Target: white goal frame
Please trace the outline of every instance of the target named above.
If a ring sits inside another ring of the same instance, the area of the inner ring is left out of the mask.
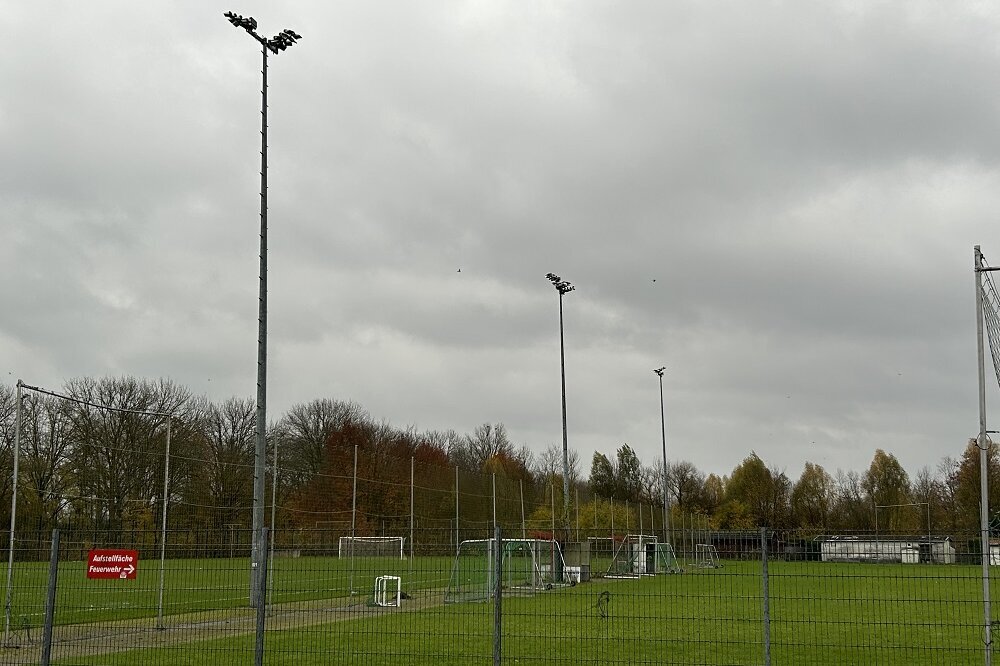
[[[401,577],[390,575],[384,575],[376,578],[375,584],[374,603],[380,607],[399,607],[401,598]]]
[[[721,568],[717,547],[713,544],[695,544],[695,566],[699,568]]]
[[[338,543],[338,557],[341,559],[353,557],[394,557],[398,550],[400,560],[406,560],[404,552],[405,542],[405,537],[397,536],[381,536],[377,537],[365,536],[340,536]],[[362,552],[358,552],[357,544],[364,544],[369,547],[373,544],[376,546],[384,544],[387,546],[384,553],[375,553],[367,552],[363,547]]]
[[[501,539],[499,545],[501,560],[500,572],[496,570],[498,542],[492,539],[463,540],[455,557],[444,599],[445,604],[473,601],[486,601],[494,597],[498,581],[506,594],[531,596],[538,592],[571,585],[567,578],[565,561],[559,543],[554,540],[523,538]]]
[[[635,579],[645,576],[682,572],[671,544],[659,542],[656,536],[639,534],[628,534],[623,538],[605,575],[608,578],[628,578]]]

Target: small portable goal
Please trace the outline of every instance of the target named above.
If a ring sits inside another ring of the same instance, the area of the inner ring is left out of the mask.
[[[401,596],[401,580],[399,576],[384,575],[376,578],[375,585],[374,602],[376,606],[385,607],[399,607]]]
[[[722,566],[719,560],[718,552],[714,544],[696,544],[695,549],[695,566],[699,568],[714,569]]]

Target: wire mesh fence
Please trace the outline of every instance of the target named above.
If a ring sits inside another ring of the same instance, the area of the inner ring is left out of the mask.
[[[64,529],[16,548],[9,613],[0,660],[7,664],[355,664],[586,663],[727,664],[988,663],[979,536],[950,536],[860,533],[828,535],[768,531],[676,533],[670,561],[660,536],[635,534],[575,542],[522,536],[517,529],[484,530],[456,546],[437,529],[416,530],[417,544],[401,534],[373,540],[330,539],[332,530],[277,530],[268,554],[261,605],[252,604],[248,529],[219,532],[219,542],[171,548],[161,560],[157,531],[87,532]],[[169,539],[181,544],[184,533],[167,533]],[[614,552],[597,557],[605,544]],[[266,529],[256,537],[270,543]]]
[[[717,530],[706,516],[664,511],[662,504],[591,496],[585,484],[573,483],[569,498],[557,473],[533,473],[483,440],[456,448],[450,436],[437,444],[356,418],[351,405],[319,403],[299,421],[295,435],[274,429],[265,472],[265,529],[253,527],[253,402],[199,404],[168,386],[122,381],[71,383],[72,397],[38,389],[9,403],[15,434],[0,449],[0,486],[3,554],[0,577],[5,583],[0,663],[7,664],[436,664],[504,663],[835,664],[990,663],[992,658],[991,579],[1000,548],[952,522],[946,536],[933,532],[930,505],[888,503],[874,505],[874,531]],[[325,414],[329,423],[320,429],[309,419]]]

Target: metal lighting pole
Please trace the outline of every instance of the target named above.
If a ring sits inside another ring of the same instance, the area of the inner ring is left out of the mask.
[[[663,375],[666,369],[664,366],[653,370],[659,376],[659,384],[661,415],[661,437],[662,443],[663,465],[662,496],[663,494],[663,529],[665,542],[669,542],[669,516],[668,499],[667,476],[668,469],[666,452],[665,429],[664,401],[663,398]]]
[[[226,11],[225,16],[233,26],[243,29],[261,45],[263,63],[261,153],[260,234],[257,379],[256,445],[255,454],[251,549],[250,605],[256,606],[260,575],[264,574],[261,567],[262,555],[258,534],[264,523],[264,484],[266,445],[266,381],[267,285],[267,60],[269,51],[276,54],[294,44],[301,36],[287,28],[272,38],[266,38],[257,33],[257,21],[253,18]]]
[[[546,278],[553,284],[559,295],[560,354],[561,380],[562,413],[563,459],[563,489],[564,493],[563,524],[568,540],[570,527],[569,520],[569,480],[568,445],[566,402],[566,389],[565,366],[563,311],[563,295],[576,289],[571,283],[552,273],[547,273]]]

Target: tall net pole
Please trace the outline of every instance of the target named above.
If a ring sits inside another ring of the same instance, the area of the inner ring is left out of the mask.
[[[21,421],[22,389],[23,383],[19,378],[16,387],[15,426],[15,437],[13,457],[12,486],[12,493],[9,538],[9,546],[5,602],[4,642],[4,646],[9,646],[9,635],[13,587],[13,571],[18,488]]]
[[[524,501],[523,484],[523,480],[519,479],[518,481],[519,485],[520,508],[521,516],[521,523],[522,539],[526,539],[526,529],[525,512]]]
[[[989,543],[988,499],[988,474],[986,406],[985,387],[985,361],[983,331],[984,307],[983,302],[982,273],[987,270],[983,265],[983,257],[978,244],[974,249],[974,267],[976,287],[978,376],[979,426],[978,445],[980,457],[980,498],[981,556],[984,623],[984,657],[986,666],[990,666],[992,662],[992,628],[989,571],[990,548]]]
[[[350,590],[350,595],[354,594],[353,582],[354,578],[354,547],[356,532],[357,494],[357,468],[358,446],[354,445],[353,471],[352,494],[351,543],[350,544],[350,578],[349,582]]]
[[[415,497],[414,489],[415,479],[414,471],[415,465],[415,457],[411,455],[410,478],[410,540],[410,568],[412,572],[414,549],[415,509],[414,503]]]
[[[161,526],[161,540],[157,620],[157,629],[164,630],[163,619],[163,599],[165,572],[165,562],[167,517],[169,490],[169,481],[171,434],[171,419],[167,416],[167,425],[164,461],[164,475]]]
[[[279,469],[278,465],[279,455],[279,446],[280,438],[275,438],[274,442],[271,480],[272,486],[269,539],[267,601],[270,605],[272,596],[274,584],[274,578],[273,574],[274,566],[274,557],[276,533],[276,522],[277,492],[279,480]]]

